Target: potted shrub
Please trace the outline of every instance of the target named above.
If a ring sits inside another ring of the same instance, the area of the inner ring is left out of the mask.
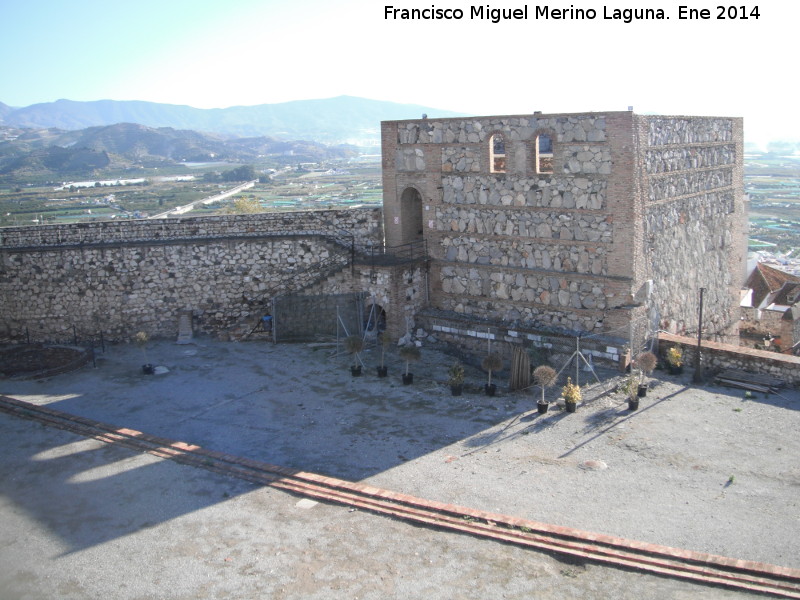
[[[409,385],[413,383],[413,373],[409,372],[409,367],[410,363],[419,360],[420,356],[420,349],[414,344],[406,344],[400,348],[399,353],[400,357],[405,361],[405,372],[402,377],[403,383],[405,385]]]
[[[645,397],[647,392],[648,386],[647,378],[654,369],[657,363],[657,357],[651,352],[643,352],[636,357],[634,364],[641,374],[641,377],[638,383],[637,392],[639,397]]]
[[[453,396],[459,396],[462,394],[465,371],[463,366],[460,361],[456,360],[450,367],[448,371],[448,382]]]
[[[380,353],[381,358],[380,365],[376,368],[378,377],[383,378],[387,377],[388,371],[388,367],[385,366],[385,353],[391,342],[389,336],[386,332],[383,332],[378,335],[378,342],[380,347],[381,355]]]
[[[555,382],[557,377],[557,373],[553,368],[546,365],[542,365],[533,370],[534,381],[541,387],[541,397],[537,404],[537,409],[539,414],[543,414],[547,412],[549,407],[549,403],[545,397],[545,389],[552,386]]]
[[[364,341],[359,335],[351,335],[345,339],[344,343],[346,351],[353,356],[353,364],[350,368],[352,377],[356,377],[361,376],[361,366],[359,363],[359,353],[364,349]]]
[[[620,388],[627,397],[629,410],[634,411],[638,409],[639,405],[639,379],[635,374],[631,373],[626,379]]]
[[[149,336],[145,331],[140,331],[135,334],[133,339],[135,344],[140,348],[143,354],[145,363],[142,366],[142,370],[144,374],[153,374],[155,370],[154,365],[148,362],[147,349],[147,345],[149,341]]]
[[[578,404],[581,400],[581,392],[579,386],[572,384],[571,380],[568,376],[566,385],[562,389],[562,394],[565,404],[565,408],[567,412],[575,412]]]
[[[667,351],[665,359],[667,363],[670,374],[677,375],[682,374],[683,357],[681,349],[677,346],[672,346]]]
[[[482,368],[488,372],[488,382],[485,387],[485,393],[489,396],[494,396],[496,391],[496,385],[492,383],[492,372],[501,370],[503,366],[502,359],[499,354],[493,353],[489,353],[483,360],[481,364]]]

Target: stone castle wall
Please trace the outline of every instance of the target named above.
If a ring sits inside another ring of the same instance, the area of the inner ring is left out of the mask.
[[[649,308],[651,320],[667,331],[696,333],[699,315],[699,288],[705,288],[703,327],[707,334],[726,341],[737,339],[739,290],[743,281],[746,244],[744,229],[742,123],[741,119],[643,117],[647,143],[644,153],[643,185],[646,192],[644,252],[648,257],[646,277],[654,282]]]
[[[335,236],[344,233],[355,237],[363,242],[380,242],[382,235],[382,212],[378,209],[303,211],[280,213],[263,213],[240,215],[222,215],[198,217],[179,217],[162,219],[138,220],[101,221],[71,224],[0,228],[0,250],[12,248],[77,245],[92,245],[131,242],[146,242],[216,238],[251,237],[280,234],[303,235],[317,234]]]
[[[3,307],[0,337],[23,340],[27,331],[37,341],[61,340],[64,330],[75,330],[84,337],[102,332],[106,339],[129,340],[135,332],[143,330],[154,336],[171,336],[177,333],[178,315],[191,310],[197,331],[216,334],[266,310],[272,296],[313,283],[318,263],[344,255],[339,264],[346,265],[348,250],[330,240],[345,231],[357,234],[360,241],[380,242],[381,234],[380,210],[350,210],[171,219],[160,221],[129,221],[3,229],[0,250],[0,303]]]
[[[701,354],[704,373],[708,378],[724,370],[733,370],[772,375],[790,385],[796,386],[800,385],[800,357],[711,341],[702,342]],[[662,333],[659,337],[659,352],[663,357],[669,348],[676,346],[680,348],[683,354],[684,369],[693,369],[696,353],[696,339],[675,335]]]

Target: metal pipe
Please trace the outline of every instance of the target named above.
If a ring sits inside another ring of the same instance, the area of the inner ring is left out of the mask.
[[[701,355],[702,332],[703,316],[703,305],[705,288],[700,288],[699,310],[698,331],[698,336],[697,347],[694,364],[694,369],[693,382],[698,383],[702,382],[703,376],[702,370]]]

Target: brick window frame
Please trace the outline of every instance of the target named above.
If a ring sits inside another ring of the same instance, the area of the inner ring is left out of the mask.
[[[501,174],[507,173],[508,169],[508,156],[506,146],[506,136],[500,131],[492,133],[489,137],[489,169],[490,173]]]
[[[540,130],[535,132],[532,145],[533,146],[534,168],[536,174],[550,174],[554,173],[554,162],[555,136],[553,132],[548,130]]]

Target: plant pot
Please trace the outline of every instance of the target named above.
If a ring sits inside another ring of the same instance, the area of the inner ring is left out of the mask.
[[[388,373],[388,367],[384,366],[383,367],[379,366],[377,368],[376,366],[377,375],[379,378],[383,378],[387,377]]]
[[[149,364],[146,364],[142,365],[142,370],[144,374],[154,374],[155,368],[153,364],[147,363]]]
[[[537,409],[539,414],[544,414],[548,412],[549,407],[549,403],[537,403]]]
[[[648,389],[648,385],[646,384],[639,384],[638,387],[638,397],[646,397]]]
[[[565,408],[566,412],[572,413],[576,412],[577,404],[578,403],[570,402],[565,402]]]
[[[628,406],[629,410],[634,411],[638,409],[639,405],[639,401],[638,396],[637,398],[628,400]]]
[[[362,368],[359,364],[359,366],[351,366],[350,368],[352,377],[360,377],[362,374]]]
[[[413,382],[413,373],[402,374],[402,379],[403,385],[411,385]]]
[[[451,384],[450,387],[452,396],[461,396],[463,391],[463,384]]]
[[[683,367],[681,364],[680,366],[668,365],[668,370],[671,375],[679,375],[683,373]]]
[[[486,384],[485,387],[485,394],[488,396],[495,396],[496,392],[496,388],[497,389],[495,384]]]

